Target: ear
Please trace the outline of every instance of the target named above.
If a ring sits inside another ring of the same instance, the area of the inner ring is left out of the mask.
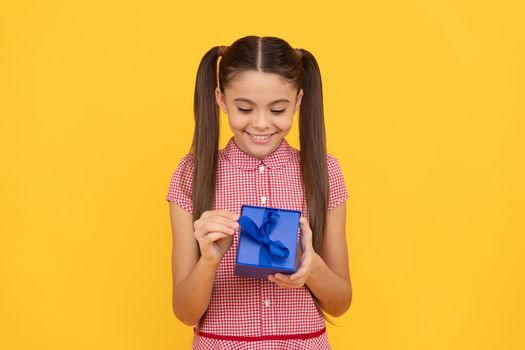
[[[224,114],[228,114],[227,108],[226,107],[225,98],[223,94],[221,92],[219,87],[217,86],[215,90],[215,93],[216,101],[220,108]]]
[[[302,101],[302,96],[303,98],[304,92],[302,88],[301,88],[297,95],[296,100],[296,102],[295,109],[299,108]]]

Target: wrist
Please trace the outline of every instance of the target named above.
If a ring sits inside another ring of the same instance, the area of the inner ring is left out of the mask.
[[[220,258],[219,260],[213,259],[209,259],[201,255],[199,260],[201,264],[207,268],[216,269],[217,269],[220,263]]]
[[[322,259],[319,254],[317,254],[313,249],[312,252],[312,265],[310,273],[305,283],[306,284],[313,280],[318,273],[318,270],[322,262]]]

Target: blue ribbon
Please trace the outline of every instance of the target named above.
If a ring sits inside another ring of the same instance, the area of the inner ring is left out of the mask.
[[[262,222],[259,228],[251,218],[247,216],[241,216],[238,221],[242,229],[241,233],[243,232],[247,234],[261,245],[259,253],[259,265],[264,266],[272,266],[271,257],[283,258],[287,258],[289,254],[289,249],[280,241],[273,241],[268,237],[275,226],[277,221],[280,216],[277,212],[265,209]]]

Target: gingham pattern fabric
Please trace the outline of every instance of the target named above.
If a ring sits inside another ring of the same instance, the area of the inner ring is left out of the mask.
[[[326,332],[317,337],[304,340],[299,339],[281,340],[244,341],[220,340],[212,339],[201,336],[194,337],[193,344],[193,349],[235,350],[295,350],[300,349],[331,350],[328,337]]]
[[[307,286],[294,289],[285,289],[267,280],[239,277],[234,274],[234,269],[238,242],[239,230],[236,230],[231,248],[226,252],[218,266],[209,305],[199,332],[214,335],[240,337],[263,337],[280,336],[280,340],[255,340],[260,338],[254,338],[247,340],[216,339],[196,332],[193,341],[193,349],[330,349],[326,332],[307,339],[281,339],[284,338],[318,332],[325,328],[325,321],[316,309],[311,293]],[[291,146],[284,138],[276,150],[262,160],[253,157],[243,152],[231,137],[224,149],[219,151],[214,208],[227,210],[241,215],[242,204],[282,208],[302,211],[302,215],[309,218],[301,174],[299,151]],[[192,179],[193,157],[189,152],[181,159],[170,180],[166,200],[174,203],[192,213]],[[328,206],[329,212],[349,198],[343,175],[337,159],[328,153],[326,158],[328,167],[330,194]]]

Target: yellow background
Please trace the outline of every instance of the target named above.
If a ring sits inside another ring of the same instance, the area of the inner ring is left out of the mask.
[[[524,6],[521,1],[340,1],[188,2],[153,1],[3,1],[0,6],[0,231],[0,349],[188,349],[193,331],[175,319],[171,307],[171,236],[166,195],[169,179],[180,158],[189,150],[193,129],[193,94],[197,67],[203,54],[214,45],[228,45],[244,35],[281,36],[293,46],[309,49],[317,58],[322,72],[328,148],[341,162],[349,192],[347,232],[354,297],[350,310],[327,329],[333,349],[525,349],[524,188]],[[221,148],[231,135],[223,115]],[[287,139],[298,148],[296,127]]]

